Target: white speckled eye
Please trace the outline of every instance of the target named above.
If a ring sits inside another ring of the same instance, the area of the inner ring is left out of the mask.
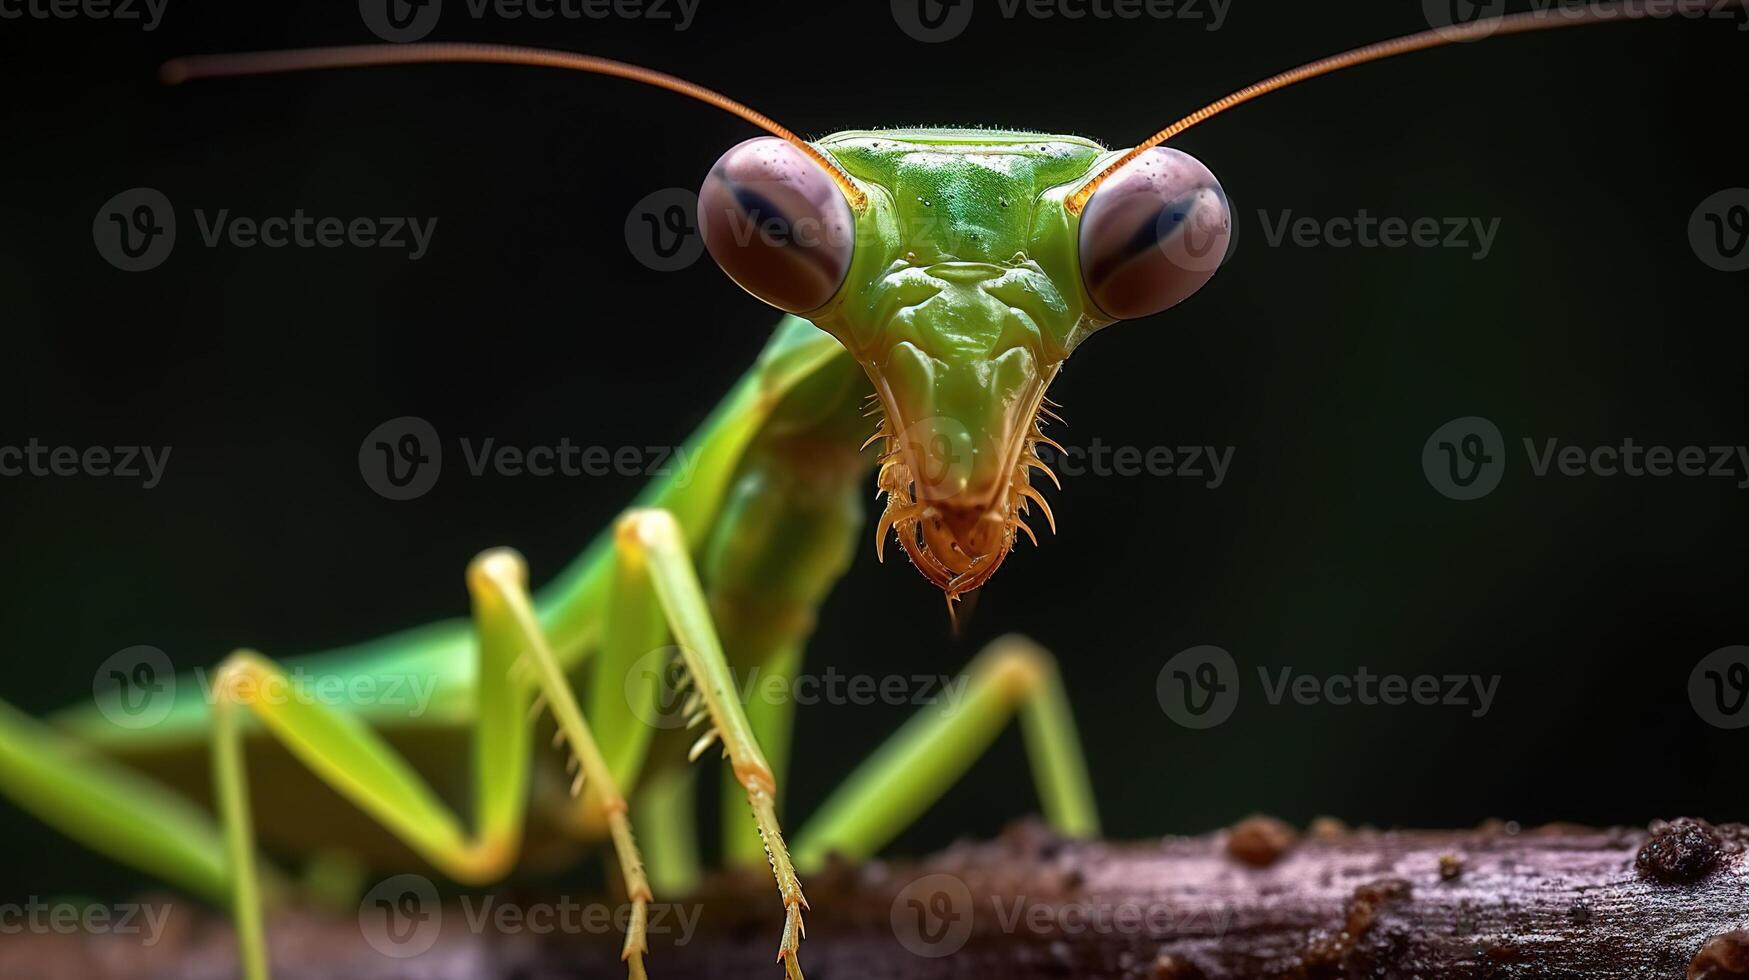
[[[758,137],[739,144],[723,154],[706,177],[699,195],[699,225],[706,248],[724,272],[751,294],[774,307],[793,313],[807,313],[827,303],[845,280],[853,253],[854,218],[841,190],[829,174],[789,142],[773,137]]]
[[[1157,146],[1141,154],[1099,185],[1084,208],[1079,229],[1079,259],[1084,285],[1099,310],[1115,319],[1135,319],[1165,310],[1191,295],[1213,276],[1226,252],[1231,232],[1231,219],[1226,196],[1210,170],[1187,153]]]

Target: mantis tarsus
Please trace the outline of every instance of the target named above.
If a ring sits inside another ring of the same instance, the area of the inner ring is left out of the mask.
[[[1524,15],[1418,34],[1309,64],[1234,93],[1121,153],[1072,136],[980,130],[845,131],[811,143],[731,100],[665,74],[570,53],[469,45],[342,48],[184,59],[165,67],[168,79],[388,63],[483,61],[571,68],[652,83],[714,104],[772,133],[728,150],[704,182],[698,221],[713,258],[752,295],[788,313],[756,365],[689,442],[698,464],[690,482],[662,481],[536,597],[520,557],[503,550],[484,553],[466,571],[474,626],[427,628],[340,653],[340,670],[360,675],[422,672],[443,680],[443,696],[466,704],[476,754],[471,817],[453,812],[362,713],[261,698],[285,668],[253,652],[234,653],[220,669],[212,700],[182,702],[153,738],[210,742],[219,820],[93,752],[126,737],[89,711],[49,727],[0,705],[0,789],[74,838],[234,908],[247,977],[268,975],[261,907],[279,885],[256,861],[241,724],[251,717],[326,781],[453,879],[480,884],[502,878],[518,855],[529,807],[549,807],[557,824],[613,844],[629,899],[641,909],[652,897],[632,831],[633,816],[658,841],[690,832],[683,807],[631,808],[624,793],[646,783],[652,731],[625,696],[621,679],[673,637],[707,726],[690,755],[721,745],[760,832],[736,824],[726,846],[735,859],[756,859],[763,841],[787,915],[778,958],[795,977],[804,903],[798,873],[833,852],[862,857],[878,849],[962,774],[1011,716],[1019,713],[1048,819],[1065,834],[1094,834],[1099,824],[1067,700],[1048,655],[1019,638],[1000,641],[975,661],[959,711],[926,710],[854,774],[796,837],[793,861],[778,823],[778,788],[790,723],[787,704],[740,704],[730,666],[759,663],[781,674],[798,670],[815,609],[851,559],[862,526],[868,443],[881,442],[877,483],[888,499],[874,530],[878,549],[895,536],[915,566],[953,602],[990,579],[1045,499],[1031,484],[1047,389],[1062,361],[1096,329],[1167,309],[1205,284],[1219,265],[1231,224],[1224,192],[1200,162],[1159,144],[1225,108],[1329,70],[1462,39],[1607,19],[1569,14],[1556,20]],[[572,759],[571,799],[534,794],[531,709],[549,709]],[[634,916],[623,947],[631,976],[643,976],[643,920]],[[657,849],[654,880],[684,883],[688,869]]]

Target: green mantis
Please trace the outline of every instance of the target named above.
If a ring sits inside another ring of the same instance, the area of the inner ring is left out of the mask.
[[[691,479],[655,483],[623,518],[537,593],[520,557],[502,550],[483,553],[465,572],[473,622],[429,627],[354,648],[284,662],[245,650],[226,659],[208,697],[184,696],[150,733],[118,731],[91,709],[41,724],[0,705],[0,790],[79,841],[234,908],[246,976],[269,975],[262,909],[284,885],[256,856],[248,752],[251,737],[272,739],[439,871],[462,883],[492,883],[514,866],[530,814],[612,847],[633,913],[622,951],[632,977],[644,976],[644,917],[657,883],[683,888],[692,871],[673,843],[691,833],[685,807],[641,804],[665,774],[637,701],[660,695],[639,665],[674,641],[700,728],[687,756],[722,749],[753,827],[737,812],[726,846],[736,860],[768,859],[786,918],[778,957],[796,978],[805,901],[799,875],[831,853],[872,854],[964,772],[1011,716],[1019,715],[1047,818],[1065,834],[1095,834],[1099,822],[1067,699],[1048,655],[1021,639],[1001,640],[972,663],[962,704],[924,710],[788,840],[778,815],[790,706],[739,701],[733,669],[755,663],[781,675],[798,672],[816,608],[858,550],[870,469],[887,501],[873,528],[877,549],[893,541],[950,603],[991,580],[1046,502],[1031,480],[1050,385],[1064,361],[1096,330],[1168,308],[1201,287],[1217,269],[1231,226],[1225,195],[1206,167],[1158,144],[1224,108],[1328,70],[1445,42],[1465,28],[1382,44],[1295,70],[1234,94],[1123,153],[1072,136],[968,130],[850,131],[810,143],[717,94],[642,69],[565,53],[459,45],[345,49],[181,61],[167,73],[181,77],[395,62],[480,60],[574,68],[657,84],[731,110],[773,134],[730,149],[705,180],[698,217],[713,258],[752,295],[788,313],[755,365],[690,441]],[[470,806],[458,813],[394,745],[406,718],[274,696],[303,664],[358,677],[408,675],[437,678],[436,704],[468,731],[473,753]],[[217,819],[105,756],[139,740],[210,746]],[[542,794],[531,713],[549,713],[564,749],[567,794]],[[1544,26],[1530,18],[1472,24],[1472,35]]]

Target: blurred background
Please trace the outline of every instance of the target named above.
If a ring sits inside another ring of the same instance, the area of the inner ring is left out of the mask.
[[[1113,327],[1080,349],[1052,391],[1069,423],[1051,434],[1072,447],[1212,447],[1231,454],[1225,477],[1087,472],[1050,495],[1062,532],[1013,556],[954,637],[938,594],[902,562],[877,565],[868,543],[822,611],[810,668],[877,676],[954,673],[993,636],[1019,630],[1059,654],[1112,838],[1205,832],[1260,810],[1302,825],[1318,814],[1378,826],[1468,826],[1488,818],[1639,824],[1666,815],[1744,819],[1749,730],[1689,690],[1702,657],[1749,639],[1749,466],[1732,451],[1730,476],[1537,476],[1523,446],[1740,446],[1749,441],[1743,306],[1749,274],[1724,271],[1748,193],[1742,153],[1742,18],[1612,25],[1456,46],[1325,78],[1228,113],[1174,142],[1212,167],[1233,200],[1239,235],[1229,263],[1205,290],[1167,314]],[[0,25],[10,107],[0,171],[0,262],[7,350],[0,446],[172,446],[162,479],[0,477],[5,547],[0,697],[37,715],[91,698],[93,670],[117,650],[148,643],[188,670],[244,644],[283,657],[466,613],[464,563],[491,544],[518,547],[544,582],[636,494],[637,477],[470,477],[457,441],[655,447],[682,440],[750,363],[777,319],[702,258],[676,270],[653,269],[627,237],[648,194],[694,189],[719,153],[755,131],[702,105],[617,80],[501,66],[382,69],[159,86],[156,65],[176,54],[376,41],[355,4],[243,5],[171,0],[156,23],[24,17]],[[812,137],[840,129],[947,123],[1074,133],[1123,147],[1221,94],[1303,61],[1429,24],[1421,4],[1294,5],[1186,0],[1166,19],[1042,18],[975,0],[954,36],[923,42],[901,3],[670,4],[637,17],[535,19],[449,0],[429,39],[534,43],[627,59],[717,87]],[[0,802],[1,897],[129,891],[148,884]],[[241,248],[203,244],[195,213],[436,219],[428,248]],[[994,831],[1037,806],[1015,731],[891,849],[914,854]],[[792,825],[915,709],[856,704],[802,709],[790,781]],[[1495,684],[1489,704],[1274,704],[1258,670],[1315,677],[1477,675]],[[385,500],[360,476],[359,443],[386,419],[428,419],[452,456],[436,486],[414,501]],[[150,271],[121,272],[94,247],[94,217],[114,195],[144,186],[174,202],[175,250]],[[1203,644],[1231,654],[1240,688],[1224,723],[1194,730],[1165,712],[1157,682],[1169,658]],[[1476,500],[1452,499],[1422,465],[1435,430],[1474,415],[1498,427],[1499,485]],[[1274,234],[1285,219],[1324,228],[1365,215],[1470,227],[1456,247],[1343,247]]]

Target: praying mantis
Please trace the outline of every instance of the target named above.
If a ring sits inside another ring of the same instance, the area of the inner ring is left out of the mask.
[[[727,843],[732,857],[769,860],[786,918],[778,956],[790,977],[801,977],[802,873],[834,852],[860,858],[878,850],[965,771],[1012,716],[1019,715],[1048,821],[1068,835],[1096,834],[1098,815],[1066,694],[1047,653],[1019,638],[998,641],[969,666],[967,695],[957,711],[926,710],[861,767],[787,845],[777,808],[791,707],[738,701],[732,668],[763,663],[779,674],[799,671],[815,610],[856,553],[870,469],[886,501],[873,529],[878,556],[893,542],[952,604],[990,580],[1047,502],[1032,482],[1052,378],[1083,340],[1112,323],[1162,312],[1200,289],[1218,269],[1231,229],[1227,196],[1207,167],[1161,144],[1224,109],[1324,72],[1457,40],[1585,21],[1512,17],[1410,36],[1309,64],[1234,93],[1123,152],[1070,136],[977,130],[844,131],[811,143],[718,93],[645,69],[569,53],[463,45],[412,45],[183,59],[165,68],[171,80],[286,70],[436,61],[484,61],[578,69],[658,85],[732,112],[770,133],[728,150],[703,182],[698,223],[713,259],[751,295],[787,313],[757,363],[687,443],[698,464],[689,481],[657,481],[623,518],[537,594],[522,559],[503,549],[481,554],[465,572],[474,623],[426,628],[335,653],[281,662],[244,650],[225,660],[209,698],[180,700],[153,736],[211,745],[217,819],[92,751],[131,737],[89,711],[47,726],[0,705],[0,791],[83,843],[233,908],[246,977],[269,976],[262,908],[280,886],[254,853],[246,735],[263,731],[451,879],[488,884],[511,870],[533,807],[582,837],[610,842],[634,913],[622,950],[631,977],[643,977],[650,882],[684,880],[656,847],[646,875],[639,843],[687,835],[689,815],[678,807],[633,807],[638,787],[653,783],[654,732],[624,691],[629,676],[654,700],[661,684],[639,673],[649,654],[674,642],[703,732],[687,754],[695,758],[720,746],[754,820]],[[380,731],[394,719],[265,697],[298,664],[319,662],[354,676],[436,676],[443,698],[466,704],[474,752],[471,813],[455,813]],[[531,713],[550,712],[575,772],[564,795],[537,793]]]

